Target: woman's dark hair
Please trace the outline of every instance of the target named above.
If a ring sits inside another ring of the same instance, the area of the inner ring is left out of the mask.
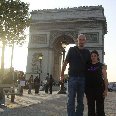
[[[99,56],[99,55],[98,51],[94,50],[91,52],[91,56],[93,53],[96,54],[98,57],[98,61],[100,61]]]

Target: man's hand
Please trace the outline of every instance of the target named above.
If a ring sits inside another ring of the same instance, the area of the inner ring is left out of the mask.
[[[64,74],[61,74],[60,80],[63,84],[64,80]]]

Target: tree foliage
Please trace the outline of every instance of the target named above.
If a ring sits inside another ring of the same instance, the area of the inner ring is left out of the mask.
[[[28,11],[29,9],[29,4],[22,2],[19,0],[0,0],[0,41],[4,42],[6,44],[12,44],[12,42],[15,43],[19,44],[23,43],[26,38],[25,31],[25,29],[29,26],[30,22],[30,16]]]
[[[25,41],[26,37],[25,33],[25,29],[29,26],[30,22],[30,15],[28,11],[29,9],[29,4],[22,2],[19,0],[0,0],[0,41],[1,41],[3,46],[2,47],[2,52],[1,65],[1,69],[5,70],[4,69],[4,54],[5,46],[8,45],[14,45],[14,43],[19,44],[23,44]]]

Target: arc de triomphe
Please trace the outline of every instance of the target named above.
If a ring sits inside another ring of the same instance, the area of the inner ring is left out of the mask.
[[[51,9],[35,10],[31,12],[31,24],[29,32],[29,37],[28,54],[27,61],[26,74],[26,78],[29,78],[31,74],[35,75],[33,76],[40,75],[41,79],[44,80],[47,74],[47,73],[52,74],[54,79],[58,80],[60,76],[62,53],[61,55],[62,48],[61,43],[66,40],[67,44],[74,44],[78,34],[82,33],[86,35],[87,39],[87,46],[86,46],[90,51],[95,49],[99,51],[101,61],[104,62],[104,52],[105,54],[104,47],[104,36],[107,32],[107,26],[106,19],[104,15],[104,8],[101,6],[86,6],[82,7],[78,7],[62,9]],[[38,59],[41,58],[43,59]]]

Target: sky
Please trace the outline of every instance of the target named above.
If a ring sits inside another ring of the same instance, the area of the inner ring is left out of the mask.
[[[29,9],[30,11],[34,10],[45,9],[64,8],[70,7],[70,8],[74,7],[85,6],[95,6],[102,5],[104,8],[104,13],[106,17],[107,23],[107,31],[108,31],[106,35],[105,36],[104,40],[105,44],[104,46],[105,50],[105,57],[104,61],[106,65],[107,63],[107,70],[108,76],[107,74],[108,79],[110,82],[115,81],[116,83],[116,54],[115,49],[116,51],[116,44],[115,46],[116,39],[115,35],[116,31],[116,18],[115,14],[116,10],[116,0],[20,0],[26,2],[30,4]],[[27,42],[21,47],[15,46],[14,57],[13,61],[13,65],[15,69],[20,70],[26,71],[27,58],[28,50],[27,51],[28,43],[28,31],[27,34]],[[6,67],[10,66],[10,58],[7,58],[6,56],[5,60],[6,62],[5,67]],[[8,56],[9,53],[10,55],[10,49],[8,48],[7,47],[5,55]]]

